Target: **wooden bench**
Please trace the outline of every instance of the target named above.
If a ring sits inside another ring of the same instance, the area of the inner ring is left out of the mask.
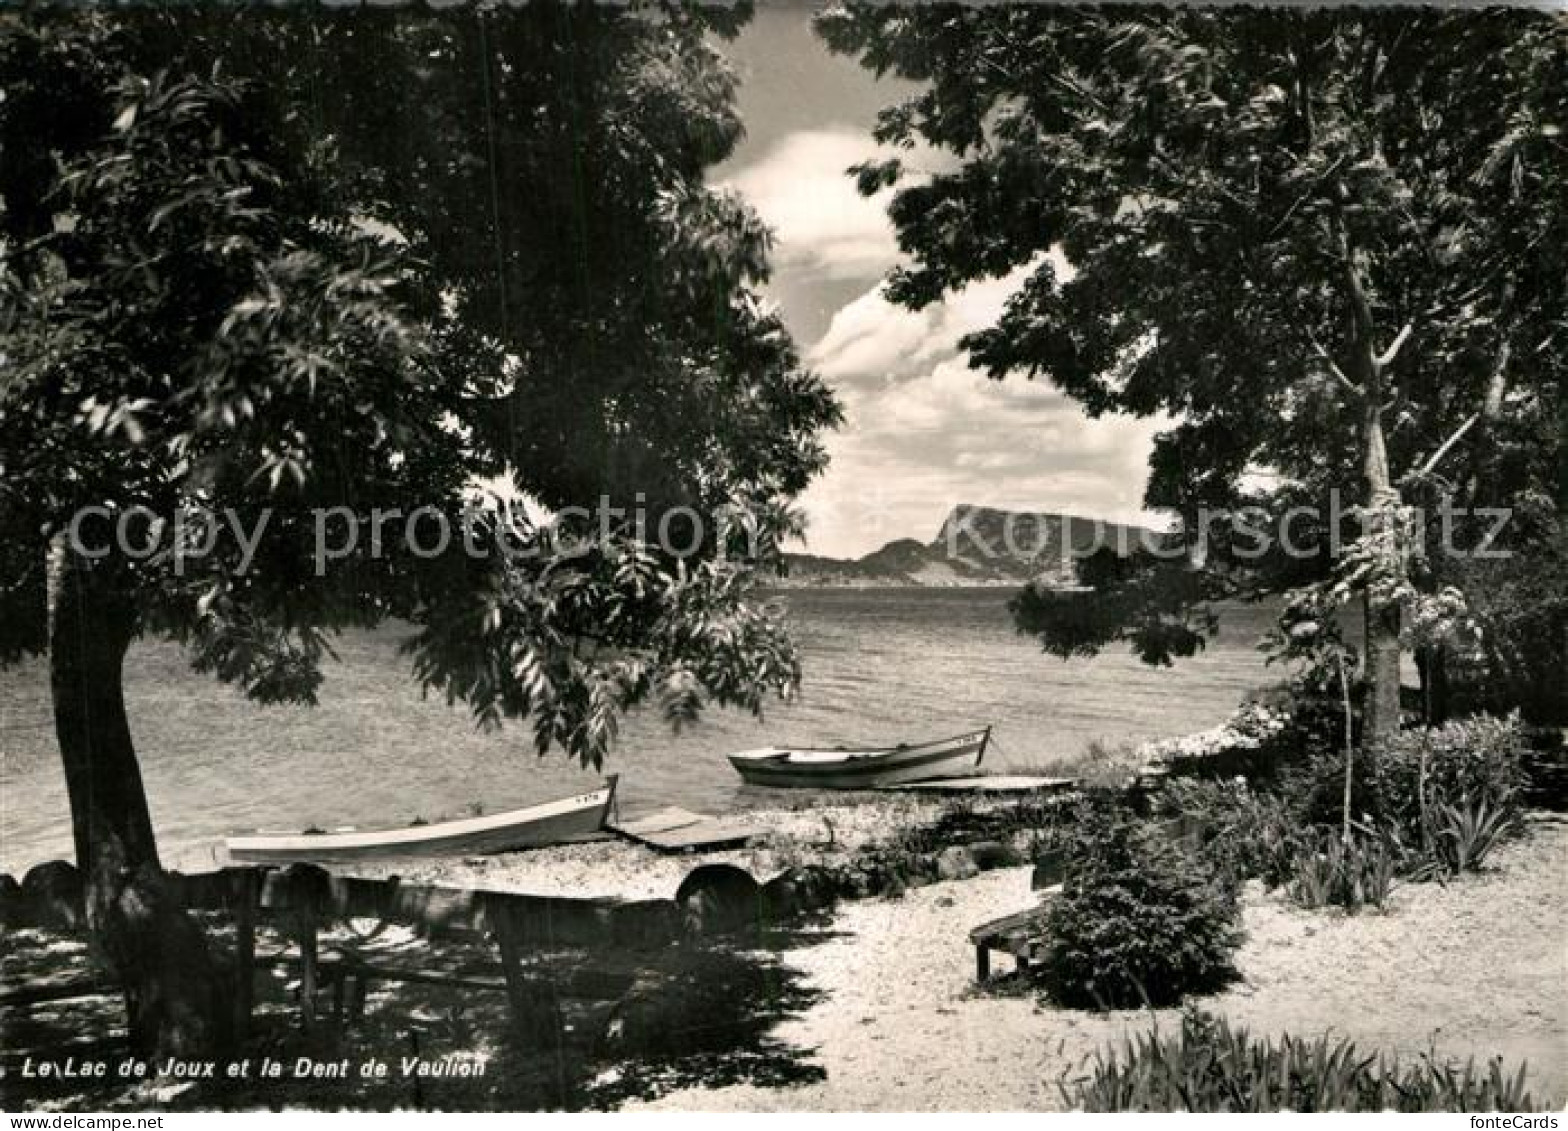
[[[0,988],[0,1008],[24,1008],[74,999],[115,994],[119,992],[119,986],[104,974],[90,973],[60,977],[32,979],[22,984]]]
[[[330,1011],[332,1018],[362,1019],[369,992],[375,983],[409,984],[483,992],[516,994],[525,979],[519,970],[510,985],[504,969],[494,973],[457,973],[441,970],[398,966],[369,958],[349,948],[329,947],[318,954],[314,963],[318,989],[330,993]],[[560,978],[546,981],[532,975],[525,980],[538,991],[533,996],[613,1001],[627,992],[636,980],[634,973],[591,966],[575,965]],[[284,954],[273,961],[275,965],[304,969],[301,956]]]
[[[1042,957],[1044,952],[1044,922],[1048,909],[1042,905],[1030,908],[984,923],[970,931],[969,940],[976,948],[976,981],[985,982],[990,978],[990,955],[992,951],[1001,951],[1013,957],[1017,971],[1027,971],[1032,963]],[[1060,891],[1062,885],[1056,884],[1039,892],[1043,900]]]
[[[256,968],[281,961],[297,968],[301,1028],[311,1029],[323,990],[330,994],[333,1015],[359,1015],[371,982],[412,982],[480,992],[505,991],[515,1025],[548,1037],[559,1014],[559,999],[615,1000],[638,979],[629,971],[578,967],[561,976],[545,974],[527,960],[541,949],[609,947],[652,954],[686,936],[691,928],[680,904],[672,899],[577,898],[403,883],[395,877],[378,880],[336,875],[308,864],[278,868],[233,867],[190,875],[169,872],[168,879],[179,900],[191,910],[231,916],[234,926],[235,982],[231,1005],[236,1033],[244,1034],[251,1020]],[[410,926],[427,938],[454,936],[487,939],[499,952],[499,976],[400,968],[371,961],[322,940],[322,931],[343,918],[370,918]],[[0,927],[76,931],[84,924],[83,888],[73,865],[59,860],[35,867],[21,883],[0,875]],[[4,989],[0,1007],[19,1008],[116,990],[111,981],[76,974]],[[297,953],[281,958],[258,960],[256,944],[263,916]]]

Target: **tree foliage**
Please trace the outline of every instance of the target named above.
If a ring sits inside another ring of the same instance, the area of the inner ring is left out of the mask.
[[[596,763],[607,750],[615,713],[652,696],[684,719],[709,700],[759,710],[767,693],[790,690],[799,672],[775,618],[747,599],[746,570],[769,565],[796,522],[788,502],[826,462],[816,433],[837,420],[837,407],[752,288],[766,276],[767,233],[743,202],[702,182],[739,137],[731,76],[706,36],[733,30],[732,15],[538,6],[523,12],[356,13],[319,18],[235,10],[11,15],[0,39],[8,96],[0,111],[5,160],[6,376],[0,401],[7,575],[4,655],[12,659],[44,648],[44,546],[85,503],[109,506],[111,523],[136,506],[164,538],[179,506],[267,521],[248,570],[232,537],[207,556],[173,551],[98,567],[137,609],[138,628],[186,640],[197,665],[267,701],[311,701],[332,630],[398,616],[416,625],[412,660],[424,684],[472,705],[481,722],[530,715],[538,741]],[[458,530],[466,506],[485,554],[418,557],[393,533],[370,555],[369,513],[431,507]],[[498,479],[548,511],[641,506],[644,522],[580,523],[556,541],[477,494],[475,483]],[[359,550],[316,568],[314,515],[339,506],[359,515]],[[719,518],[669,541],[694,545],[686,561],[656,549],[652,531],[677,506]]]
[[[162,871],[121,689],[123,656],[137,636],[160,635],[185,644],[193,665],[267,703],[313,703],[336,630],[397,619],[413,627],[406,647],[416,679],[489,725],[526,718],[539,752],[555,747],[596,766],[611,747],[622,711],[653,702],[678,726],[712,703],[752,709],[795,689],[800,669],[778,613],[753,598],[753,577],[777,563],[780,541],[799,527],[790,501],[826,463],[819,437],[840,411],[756,292],[766,275],[767,233],[746,205],[703,181],[739,138],[733,79],[708,37],[732,33],[745,12],[539,4],[524,9],[310,13],[191,7],[0,14],[0,665],[46,652],[89,923],[126,991],[131,1042],[147,1054],[212,1057],[226,1040],[222,971]]]
[[[1095,414],[1171,415],[1153,451],[1146,503],[1176,512],[1190,540],[1207,533],[1202,511],[1232,517],[1250,505],[1275,519],[1304,502],[1327,514],[1332,490],[1371,508],[1364,529],[1388,587],[1372,599],[1367,654],[1398,638],[1398,611],[1440,584],[1447,562],[1410,562],[1412,546],[1389,538],[1411,516],[1389,509],[1442,494],[1461,508],[1526,492],[1550,499],[1560,476],[1568,231],[1568,26],[1559,14],[1519,11],[1072,9],[1015,5],[979,9],[838,7],[818,18],[826,42],[872,69],[920,81],[922,90],[882,113],[875,135],[894,147],[935,146],[956,158],[944,171],[915,174],[899,157],[857,169],[863,190],[896,186],[889,211],[911,263],[892,274],[890,295],[916,308],[974,280],[1029,269],[997,323],[964,339],[972,364],[996,378],[1015,373],[1049,378]],[[1262,592],[1333,577],[1326,542],[1307,555],[1237,555],[1226,537],[1210,540],[1201,559],[1208,597]],[[1051,642],[1056,621],[1025,624]],[[1397,673],[1385,662],[1379,680],[1397,688]],[[1517,547],[1542,545],[1516,529]]]

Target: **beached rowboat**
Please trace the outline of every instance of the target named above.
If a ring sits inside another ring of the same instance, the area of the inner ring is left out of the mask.
[[[491,815],[398,828],[368,831],[349,830],[318,833],[262,833],[228,837],[225,843],[232,861],[265,863],[297,861],[340,862],[411,856],[483,854],[554,845],[586,838],[603,830],[614,796],[618,777],[611,775],[600,789],[573,797]]]
[[[829,789],[870,789],[942,778],[978,767],[989,743],[990,727],[977,731],[917,745],[902,744],[890,747],[821,749],[770,747],[731,754],[729,760],[747,783],[766,786]]]

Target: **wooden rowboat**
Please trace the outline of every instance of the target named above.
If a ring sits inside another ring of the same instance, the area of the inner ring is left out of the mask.
[[[549,846],[588,838],[604,828],[615,793],[618,777],[611,774],[601,788],[591,792],[522,809],[464,819],[372,831],[346,830],[323,833],[262,833],[228,837],[225,843],[231,859],[237,862],[268,863],[297,861],[340,862],[423,855],[473,855]]]
[[[731,754],[728,758],[746,782],[757,785],[792,788],[843,789],[870,789],[947,777],[979,767],[990,738],[990,727],[981,730],[916,745],[902,744],[890,747],[818,749],[770,747]]]

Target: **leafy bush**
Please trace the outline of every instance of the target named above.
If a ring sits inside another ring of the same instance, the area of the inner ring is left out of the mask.
[[[1255,877],[1271,888],[1284,886],[1295,903],[1308,908],[1384,906],[1395,876],[1416,880],[1453,875],[1480,867],[1492,851],[1519,828],[1518,811],[1525,779],[1522,732],[1517,719],[1474,718],[1434,729],[1405,732],[1375,750],[1357,752],[1352,785],[1353,838],[1343,843],[1344,751],[1319,745],[1305,762],[1259,790],[1242,778],[1226,781],[1175,778],[1169,781],[1159,802],[1159,812],[1196,825],[1198,850],[1222,878],[1233,885]]]
[[[1457,1111],[1540,1111],[1524,1084],[1525,1066],[1511,1077],[1495,1059],[1480,1071],[1472,1060],[1461,1069],[1426,1058],[1402,1068],[1397,1060],[1361,1056],[1349,1041],[1332,1042],[1325,1036],[1311,1041],[1287,1035],[1261,1040],[1213,1015],[1191,1010],[1183,1016],[1179,1032],[1167,1035],[1156,1026],[1096,1055],[1090,1076],[1061,1086],[1068,1104],[1092,1112],[1133,1111]]]
[[[1527,748],[1521,752],[1521,770],[1526,782],[1522,795],[1523,802],[1531,806],[1560,812],[1568,810],[1568,732],[1555,727],[1527,726],[1522,729]]]
[[[1405,731],[1381,746],[1356,754],[1352,786],[1352,813],[1366,827],[1386,830],[1403,842],[1418,847],[1427,859],[1439,864],[1436,831],[1446,806],[1467,813],[1484,804],[1489,811],[1513,815],[1524,783],[1522,730],[1516,718],[1476,717],[1436,728]],[[1289,782],[1285,791],[1296,800],[1301,817],[1306,822],[1330,827],[1339,824],[1343,801],[1344,756],[1341,750],[1319,752]]]
[[[1219,880],[1204,862],[1142,824],[1113,813],[1087,813],[1069,850],[1069,864],[1062,891],[1050,902],[1046,922],[1046,951],[1039,974],[1049,994],[1061,1004],[1102,1008],[1176,1003],[1185,993],[1215,989],[1234,976],[1232,958],[1241,938],[1234,890]]]
[[[1197,827],[1198,850],[1223,880],[1235,886],[1254,877],[1271,889],[1283,885],[1293,873],[1294,860],[1303,843],[1303,829],[1279,795],[1252,789],[1243,778],[1223,781],[1194,779],[1173,779],[1167,785],[1160,800],[1160,813],[1190,822]]]
[[[1301,843],[1292,862],[1288,891],[1292,900],[1302,907],[1312,909],[1333,905],[1356,911],[1365,906],[1385,907],[1403,856],[1398,843],[1379,836],[1359,835],[1346,842],[1334,830],[1318,829]]]
[[[1441,806],[1460,806],[1487,803],[1493,808],[1512,808],[1525,780],[1521,756],[1525,743],[1518,717],[1503,719],[1480,716],[1431,729],[1405,731],[1370,753],[1370,777],[1388,818],[1402,818],[1407,829],[1418,833],[1423,804],[1429,814]]]

